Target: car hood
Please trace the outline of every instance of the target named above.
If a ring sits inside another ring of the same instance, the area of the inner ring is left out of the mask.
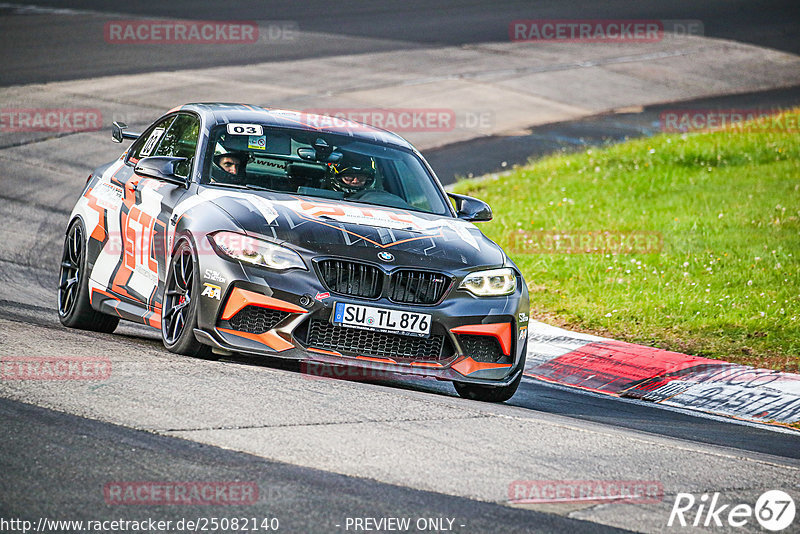
[[[394,257],[391,264],[440,269],[460,270],[468,267],[495,266],[504,264],[505,255],[498,245],[487,238],[471,223],[452,217],[346,201],[339,201],[295,195],[267,192],[222,191],[209,188],[200,193],[232,217],[245,233],[291,244],[293,248],[307,256],[325,255],[349,257],[372,262],[386,262],[386,255],[378,256],[379,252],[388,252]]]

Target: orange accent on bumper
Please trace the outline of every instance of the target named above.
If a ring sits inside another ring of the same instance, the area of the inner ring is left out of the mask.
[[[356,359],[382,363],[386,363],[396,365],[403,365],[394,360],[387,358],[380,358],[364,356],[357,356]],[[436,368],[443,368],[443,365],[433,362],[412,362],[408,365],[417,367]],[[341,353],[334,351],[309,347],[307,351],[312,352],[340,357],[344,357]]]
[[[510,355],[512,327],[510,323],[494,323],[490,324],[466,325],[451,329],[450,331],[456,334],[491,335],[497,339],[503,352],[506,356]]]
[[[238,288],[234,288],[226,303],[221,319],[228,320],[246,306],[251,305],[268,308],[291,313],[307,313],[306,309],[287,302],[250,291]]]
[[[413,362],[409,365],[418,367],[439,368],[444,367],[440,364],[432,362]]]
[[[362,356],[357,356],[357,359],[369,361],[383,363],[396,364],[398,363],[394,360],[387,358],[381,358]]]
[[[335,351],[325,350],[311,347],[307,349],[311,352],[312,352],[340,357],[343,356],[341,353]]]
[[[512,364],[499,364],[478,362],[470,357],[466,357],[466,358],[452,365],[451,368],[465,376],[480,370],[489,369],[506,368],[510,368]]]
[[[219,331],[231,334],[240,337],[252,340],[265,345],[279,352],[293,348],[295,348],[295,346],[273,332],[267,332],[260,334],[247,333],[229,329],[219,328]]]

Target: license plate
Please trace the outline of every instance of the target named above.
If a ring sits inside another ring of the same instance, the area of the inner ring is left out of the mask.
[[[389,333],[398,333],[420,337],[428,337],[430,333],[431,321],[431,316],[427,314],[398,310],[387,309],[337,302],[334,307],[333,323],[338,325]]]

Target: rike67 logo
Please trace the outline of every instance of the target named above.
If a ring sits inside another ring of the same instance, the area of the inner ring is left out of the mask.
[[[744,503],[720,503],[720,495],[717,491],[711,496],[705,493],[698,498],[689,493],[677,493],[667,524],[668,528],[676,525],[683,527],[721,527],[725,526],[738,527],[753,526],[753,517],[763,529],[775,532],[781,531],[792,525],[795,517],[796,510],[794,501],[791,496],[781,490],[770,490],[762,494],[757,500],[754,507]]]

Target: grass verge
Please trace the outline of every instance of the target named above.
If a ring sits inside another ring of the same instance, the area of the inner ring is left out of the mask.
[[[532,317],[548,323],[641,344],[765,368],[797,372],[800,359],[800,137],[798,130],[799,108],[786,112],[767,126],[744,126],[711,132],[665,134],[574,154],[555,155],[502,174],[458,182],[453,191],[478,197],[491,204],[496,218],[480,228],[508,251],[523,272],[530,291]]]

